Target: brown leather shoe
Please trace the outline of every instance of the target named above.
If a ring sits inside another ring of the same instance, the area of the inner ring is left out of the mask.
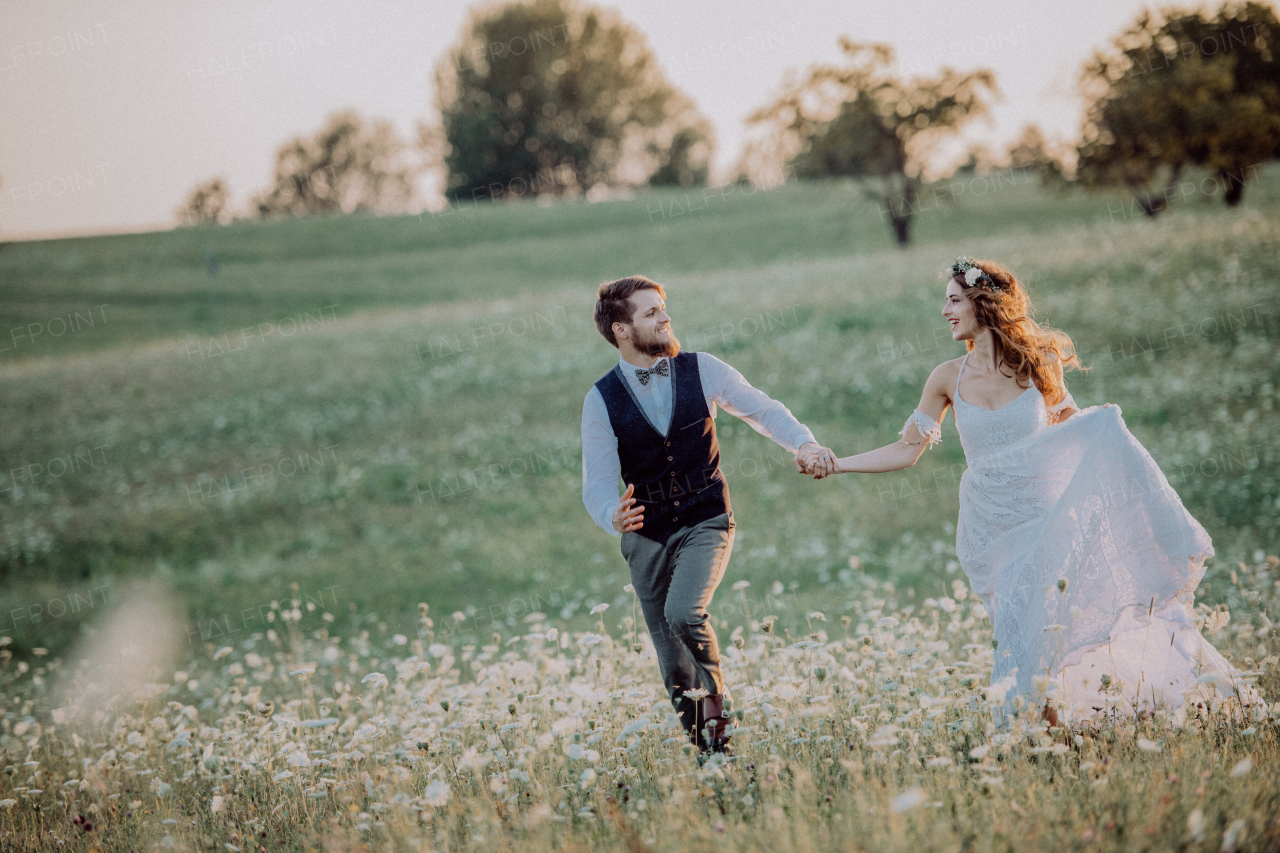
[[[724,694],[712,694],[703,698],[701,712],[701,731],[705,733],[706,743],[705,751],[726,753],[731,751],[730,746],[731,735],[726,734],[730,721],[724,710]]]

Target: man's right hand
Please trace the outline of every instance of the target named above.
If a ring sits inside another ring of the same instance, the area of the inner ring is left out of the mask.
[[[621,498],[613,515],[612,523],[615,529],[621,533],[633,532],[643,527],[643,519],[644,507],[637,504],[633,496],[634,490],[634,484],[629,484],[626,491]]]

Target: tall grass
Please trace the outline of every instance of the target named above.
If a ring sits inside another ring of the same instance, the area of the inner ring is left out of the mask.
[[[0,740],[6,766],[0,778],[0,827],[11,850],[266,849],[625,849],[636,851],[744,849],[989,850],[1271,849],[1280,831],[1279,709],[1237,706],[1228,685],[1206,682],[1182,719],[1170,709],[1133,716],[1124,690],[1098,697],[1112,713],[1090,730],[1044,729],[1035,698],[1010,721],[992,715],[1004,699],[986,687],[994,654],[985,611],[959,580],[946,595],[902,606],[894,585],[858,575],[821,611],[803,614],[804,633],[793,637],[769,611],[786,593],[780,582],[752,606],[743,582],[730,593],[740,607],[724,645],[726,680],[736,698],[733,759],[698,762],[655,675],[654,651],[632,609],[602,609],[591,631],[573,630],[562,620],[535,611],[481,645],[464,642],[466,614],[432,617],[425,603],[412,636],[365,629],[294,599],[273,605],[270,628],[233,645],[205,649],[179,671],[121,694],[99,668],[52,663],[22,677],[6,666]],[[1278,678],[1272,633],[1255,625],[1277,606],[1280,559],[1272,556],[1233,575],[1251,606],[1209,636],[1274,691]]]

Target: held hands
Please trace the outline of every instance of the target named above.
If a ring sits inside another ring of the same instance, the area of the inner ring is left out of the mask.
[[[794,463],[798,472],[812,476],[816,479],[822,479],[836,473],[836,457],[833,451],[814,442],[807,442],[799,448],[794,458]]]
[[[822,479],[836,473],[837,461],[834,452],[813,442],[807,442],[799,448],[794,457],[794,463],[798,472],[812,476],[816,479]],[[644,506],[636,503],[634,496],[634,485],[629,483],[613,514],[612,522],[614,529],[622,533],[634,532],[643,527]]]
[[[643,517],[644,509],[643,505],[637,505],[634,496],[634,484],[629,484],[625,492],[622,496],[614,512],[612,522],[614,528],[621,533],[633,532],[643,527]]]

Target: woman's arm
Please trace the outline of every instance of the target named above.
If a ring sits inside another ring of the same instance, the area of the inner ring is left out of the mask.
[[[1063,390],[1063,398],[1055,405],[1047,407],[1048,425],[1054,425],[1064,422],[1079,411],[1072,396],[1066,389],[1064,374],[1060,363],[1055,354],[1051,353],[1052,358],[1052,367],[1056,372],[1058,381]]]
[[[898,441],[864,453],[837,459],[835,473],[880,473],[898,470],[913,466],[930,444],[937,440],[925,434],[913,418],[904,429],[902,438]],[[957,370],[954,362],[947,362],[934,369],[926,383],[918,409],[923,414],[936,423],[940,422],[951,403],[950,392]]]

